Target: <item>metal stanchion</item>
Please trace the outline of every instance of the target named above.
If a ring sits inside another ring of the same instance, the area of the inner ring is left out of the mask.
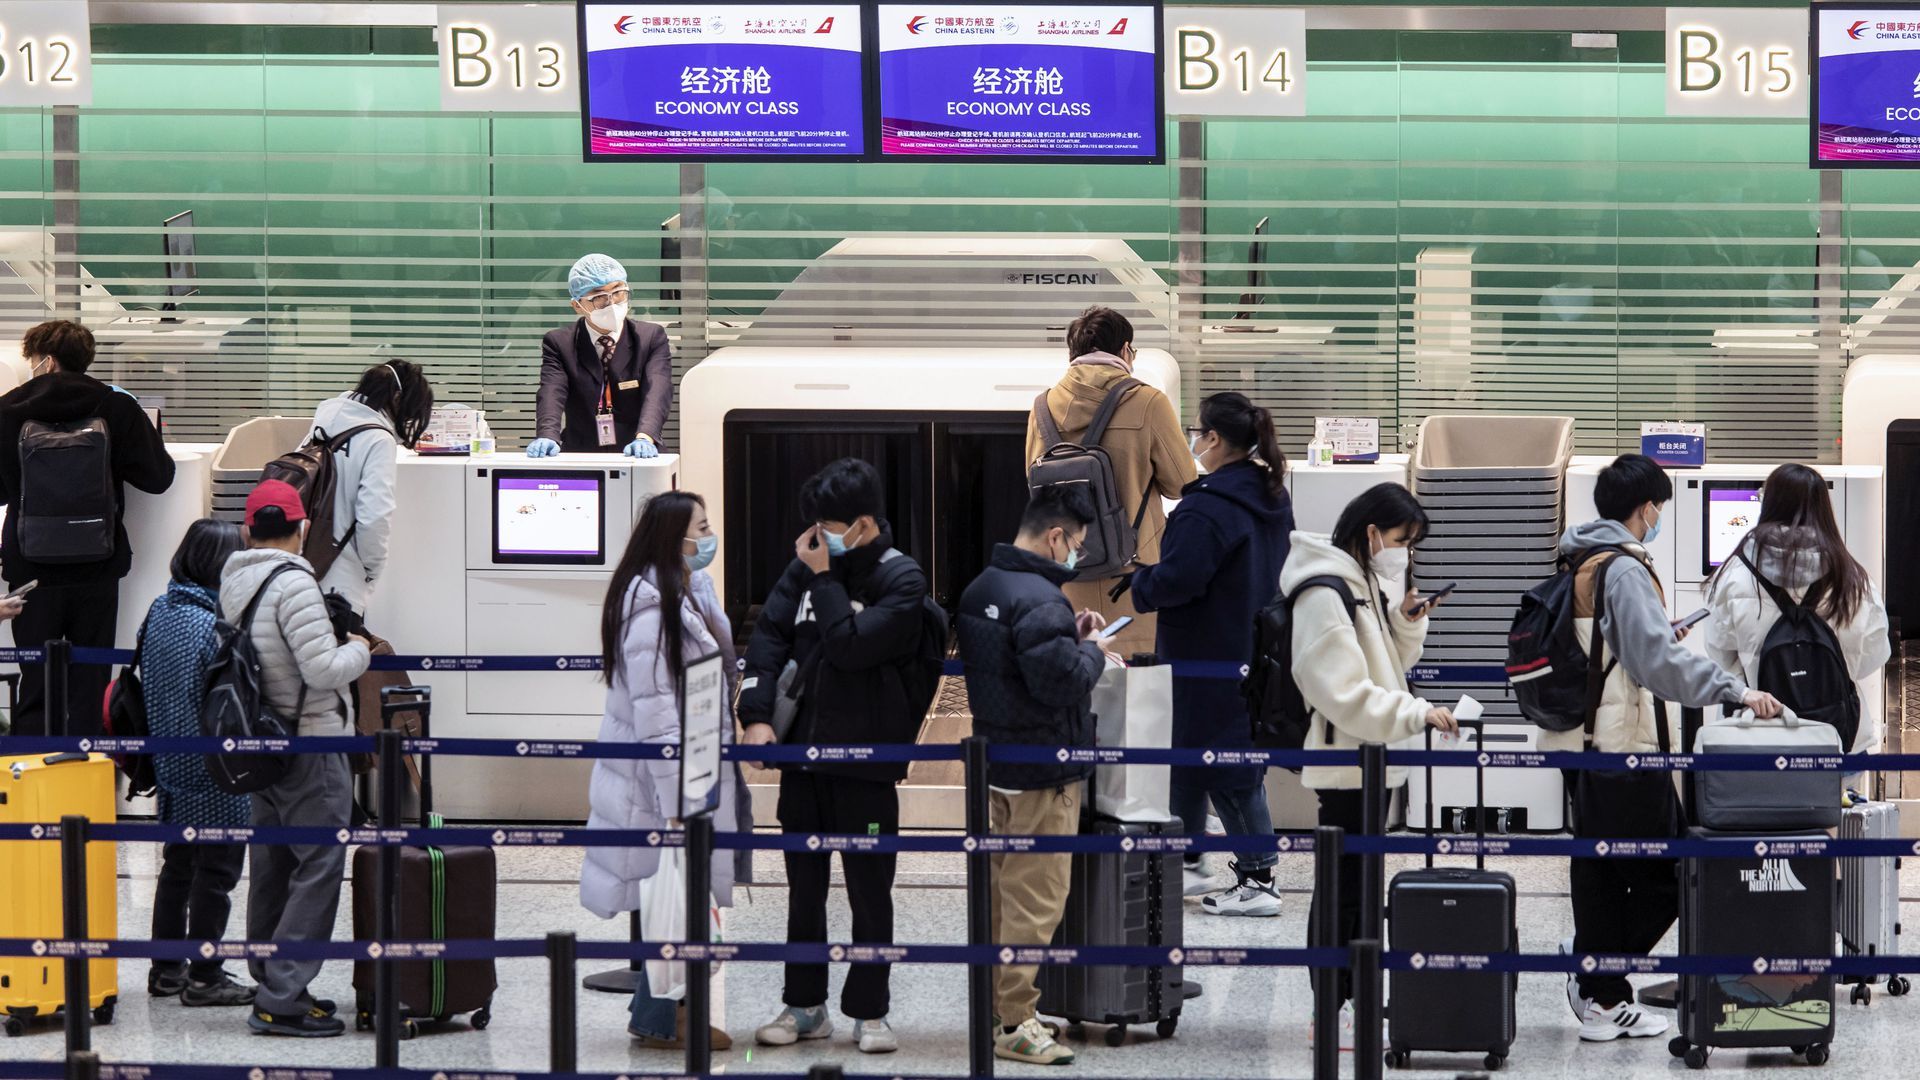
[[[60,850],[63,920],[63,936],[71,942],[88,938],[88,906],[86,852],[88,820],[80,815],[66,815],[61,818]],[[63,960],[65,985],[64,1024],[67,1052],[71,1054],[90,1050],[90,999],[89,960],[76,955]]]
[[[1363,834],[1370,837],[1382,836],[1385,832],[1388,793],[1385,746],[1381,744],[1365,744],[1360,748],[1363,800]],[[1356,938],[1384,940],[1384,855],[1373,852],[1362,857],[1361,890],[1361,923]]]
[[[1309,944],[1316,948],[1334,947],[1338,940],[1340,894],[1339,866],[1344,846],[1344,830],[1336,826],[1318,826],[1314,835],[1314,891]],[[1313,1080],[1338,1080],[1340,1071],[1339,1020],[1340,1004],[1338,968],[1319,967],[1312,970],[1315,1039],[1313,1050]]]
[[[810,1067],[807,1073],[807,1080],[843,1080],[845,1074],[843,1067],[837,1064],[825,1064]]]
[[[378,1068],[398,1068],[402,1019],[400,1015],[395,964],[384,954],[374,961],[374,1022],[376,1038],[376,1063]],[[403,733],[390,728],[377,734],[379,781],[379,823],[382,828],[399,828],[402,802],[401,786],[403,771],[402,749]],[[400,851],[397,846],[382,844],[377,853],[376,898],[376,940],[387,944],[397,938],[400,864]]]
[[[97,1053],[90,1051],[71,1052],[67,1057],[66,1080],[99,1080],[101,1073],[101,1063]]]
[[[687,872],[686,915],[689,944],[708,944],[711,940],[710,906],[713,842],[713,823],[709,812],[701,812],[685,819],[685,859]],[[686,1073],[701,1077],[711,1072],[711,970],[709,961],[703,957],[687,961],[686,1020]]]
[[[627,967],[600,972],[585,977],[582,981],[582,986],[587,989],[602,992],[632,995],[645,982],[644,963],[639,954],[640,945],[643,940],[640,923],[640,913],[636,910],[629,914],[629,941],[634,947],[634,957]]]
[[[577,936],[570,932],[555,932],[547,934],[546,947],[550,979],[549,1015],[550,1037],[550,1073],[572,1073],[577,1071],[577,989],[575,985],[575,971],[577,956]]]
[[[1355,1019],[1354,1059],[1356,1080],[1379,1080],[1383,1071],[1382,1029],[1384,1020],[1382,947],[1378,938],[1359,938],[1352,943],[1350,957],[1351,972],[1354,991]]]
[[[62,638],[47,641],[44,646],[45,661],[43,671],[43,728],[48,735],[71,736],[68,724],[70,688],[71,642]]]
[[[992,1077],[994,1068],[993,1041],[993,970],[990,964],[974,963],[968,966],[968,1022],[969,1076]],[[964,741],[965,817],[967,834],[985,837],[990,831],[987,741],[976,735]],[[966,855],[967,942],[975,947],[992,944],[991,915],[991,863],[989,854],[975,851]]]

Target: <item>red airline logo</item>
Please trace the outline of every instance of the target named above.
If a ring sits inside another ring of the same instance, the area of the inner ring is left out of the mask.
[[[1112,29],[1108,31],[1108,36],[1119,35],[1124,35],[1126,31],[1128,23],[1128,18],[1122,17]]]
[[[834,17],[830,16],[813,32],[817,34],[831,34],[834,23]]]

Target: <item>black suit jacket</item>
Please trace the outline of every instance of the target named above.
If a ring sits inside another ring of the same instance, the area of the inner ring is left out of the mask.
[[[612,381],[616,444],[608,449],[599,445],[596,428],[597,404],[607,379],[599,359],[598,336],[582,317],[570,326],[549,331],[543,339],[541,377],[536,406],[536,437],[557,440],[565,452],[592,452],[623,447],[643,431],[659,444],[672,402],[672,354],[665,331],[655,324],[629,319],[614,349]]]

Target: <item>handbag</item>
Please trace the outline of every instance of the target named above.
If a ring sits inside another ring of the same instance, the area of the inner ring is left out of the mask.
[[[641,940],[651,943],[679,943],[687,940],[686,887],[686,867],[683,849],[675,847],[661,852],[656,873],[640,882],[639,892]],[[654,997],[676,1001],[683,1000],[686,990],[686,965],[682,960],[648,959],[645,964],[648,987]],[[709,908],[712,941],[720,940],[717,911]]]
[[[822,660],[821,650],[817,644],[804,668],[795,660],[788,660],[777,679],[775,699],[771,719],[777,743],[785,743],[798,717],[806,688],[811,685],[813,676]]]
[[[1172,667],[1166,665],[1128,666],[1108,665],[1091,693],[1091,706],[1096,716],[1096,742],[1099,747],[1167,748],[1172,746]],[[1170,820],[1170,769],[1167,765],[1098,765],[1094,772],[1094,810],[1104,816],[1126,822],[1162,824]]]
[[[106,733],[118,737],[146,738],[151,734],[139,672],[144,649],[144,625],[138,635],[132,663],[124,667],[106,691],[103,713],[103,723]],[[152,795],[158,791],[157,775],[152,754],[111,754],[116,766],[128,779],[127,799]]]

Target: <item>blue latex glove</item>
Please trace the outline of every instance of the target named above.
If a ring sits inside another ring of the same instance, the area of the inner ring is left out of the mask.
[[[657,457],[659,452],[651,439],[644,437],[637,437],[622,450],[626,456],[642,459],[649,459]]]
[[[526,456],[530,458],[556,457],[560,451],[559,443],[551,439],[539,438],[530,443],[526,449]]]

